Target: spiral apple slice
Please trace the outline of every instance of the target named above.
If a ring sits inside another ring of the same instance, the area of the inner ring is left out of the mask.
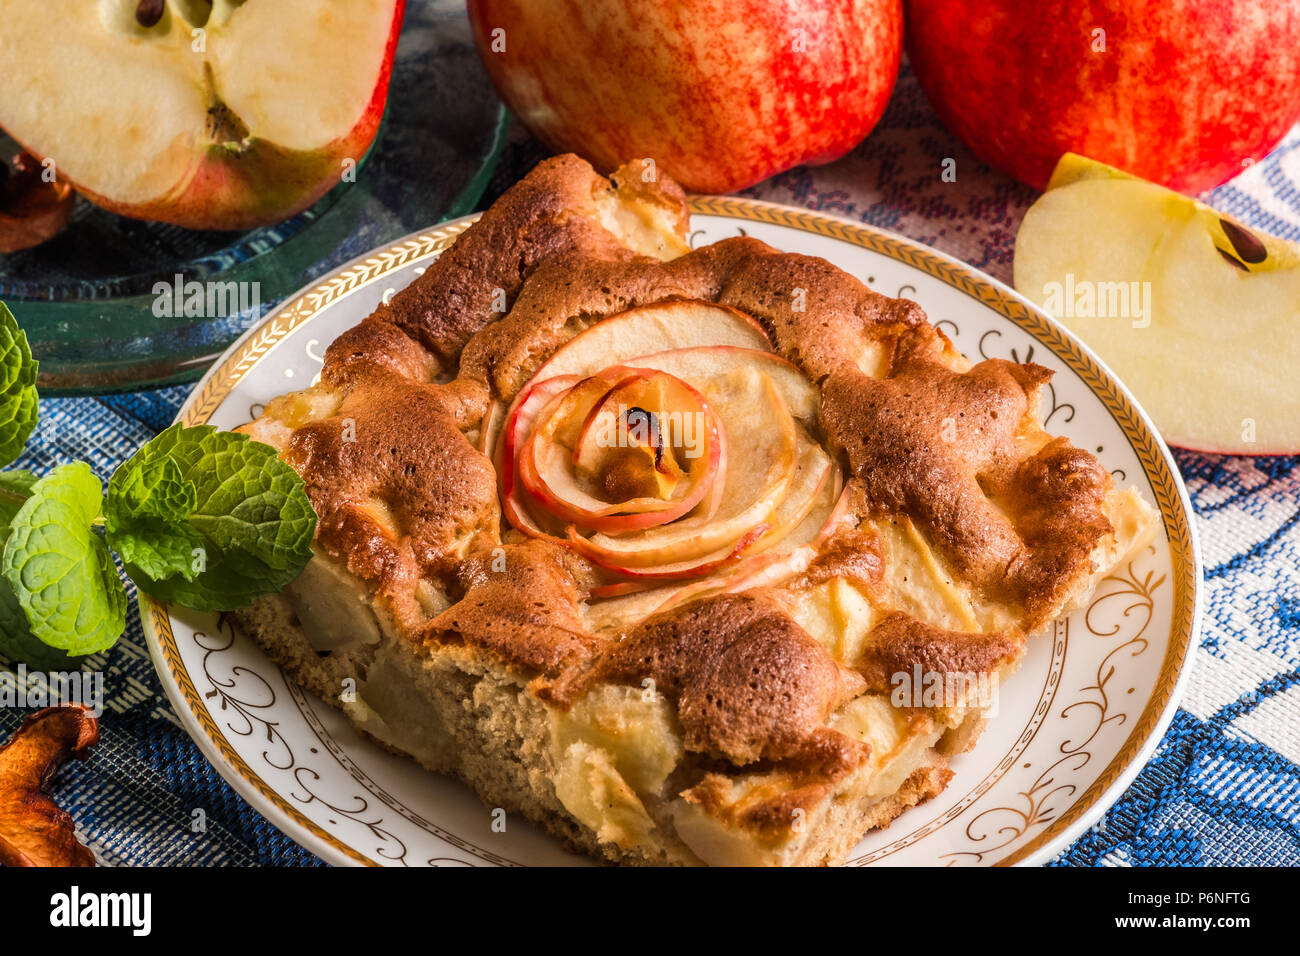
[[[823,451],[798,429],[770,378],[755,369],[739,368],[700,386],[722,422],[730,446],[746,449],[744,461],[729,464],[722,504],[711,521],[698,514],[626,539],[599,534],[572,542],[575,550],[599,565],[623,568],[646,567],[692,561],[721,550],[758,525],[766,522],[787,495],[801,459]]]
[[[696,389],[691,389],[693,409],[681,409],[679,436],[685,445],[684,456],[693,469],[703,464],[707,466],[708,495],[703,504],[703,512],[709,519],[714,516],[721,504],[728,459],[726,436],[716,414]],[[628,407],[627,396],[620,401],[620,389],[612,389],[589,416],[572,456],[575,468],[592,472],[599,470],[601,453],[599,436],[618,426],[619,406]],[[643,367],[638,365],[633,371],[646,375],[655,370]],[[692,411],[699,412],[698,416],[686,417]],[[755,355],[769,354],[744,350]],[[685,379],[679,375],[678,379],[685,383]],[[681,510],[677,516],[687,513]]]
[[[581,382],[552,399],[518,454],[518,473],[528,496],[550,515],[576,523],[585,530],[618,534],[665,524],[691,511],[708,493],[720,457],[722,441],[718,419],[699,392],[682,381],[657,371],[613,368]],[[689,453],[655,430],[657,446],[630,439],[628,433],[598,436],[592,433],[593,413],[607,406],[617,409],[630,402],[650,422],[655,410],[667,421],[670,414],[681,416],[676,420],[702,421],[699,453],[682,471],[677,455]],[[590,439],[594,450],[586,456],[588,469],[574,467],[584,439]],[[619,486],[642,492],[639,497],[619,497]],[[596,447],[597,437],[606,437],[605,448]],[[624,485],[609,486],[611,476]]]
[[[751,529],[735,541],[712,553],[696,558],[666,564],[649,566],[620,566],[616,564],[596,562],[604,570],[630,579],[660,582],[693,578],[719,571],[744,559],[749,551],[769,530],[769,525],[763,523]],[[568,539],[580,551],[586,543],[577,533],[575,529],[569,528]]]
[[[620,566],[609,563],[600,565],[606,570],[632,579],[649,581],[683,579],[727,570],[733,566],[750,565],[754,557],[761,556],[766,560],[778,560],[785,549],[769,558],[769,552],[778,547],[788,535],[795,534],[795,546],[802,545],[815,538],[834,502],[829,492],[832,485],[833,463],[819,446],[809,443],[796,468],[796,476],[787,494],[767,521],[751,529],[735,542],[705,557],[671,564],[648,567]],[[572,543],[577,533],[571,528],[567,536]],[[802,537],[795,533],[807,524],[807,531]]]

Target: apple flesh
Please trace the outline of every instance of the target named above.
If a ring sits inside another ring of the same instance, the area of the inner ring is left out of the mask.
[[[942,120],[981,159],[1037,189],[1043,189],[1058,159],[1066,152],[1080,153],[1177,190],[1196,193],[1223,182],[1268,153],[1300,118],[1300,0],[1237,3],[1220,0],[1109,0],[1105,3],[1080,3],[1075,0],[905,0],[909,63]]]
[[[98,205],[124,215],[202,229],[244,229],[277,221],[309,207],[360,161],[375,136],[383,111],[405,0],[359,0],[327,5],[288,0],[169,1],[156,19],[139,0],[48,0],[37,5],[21,0],[0,0],[0,125],[32,154],[55,161],[58,176]]]
[[[637,357],[631,364],[637,368],[661,371],[686,381],[700,380],[722,376],[741,368],[759,369],[770,379],[792,415],[802,421],[811,421],[816,415],[820,396],[816,388],[800,370],[785,358],[769,351],[725,345],[712,345],[702,347],[674,349]]]
[[[625,0],[470,0],[469,15],[478,49],[499,94],[534,134],[554,150],[578,152],[607,173],[629,160],[651,157],[688,190],[725,194],[802,163],[826,163],[847,153],[877,124],[892,89],[901,57],[902,13],[900,0],[642,0],[631,5]]]
[[[1017,290],[1053,313],[1106,361],[1134,392],[1169,443],[1207,451],[1262,454],[1300,452],[1300,389],[1296,386],[1295,369],[1300,367],[1300,335],[1294,326],[1300,310],[1300,249],[1228,219],[1205,205],[1164,188],[1071,155],[1047,192],[1027,212],[1016,240],[1014,279]]]
[[[612,365],[635,365],[634,359],[663,352],[708,346],[732,346],[770,352],[771,346],[763,329],[748,315],[729,307],[693,300],[675,300],[667,302],[632,308],[602,320],[565,343],[535,374],[531,382],[563,375],[591,376]]]

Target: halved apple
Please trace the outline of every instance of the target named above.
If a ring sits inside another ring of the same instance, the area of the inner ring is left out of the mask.
[[[279,220],[310,206],[359,161],[375,136],[383,112],[405,0],[350,0],[346,3],[319,4],[302,0],[83,0],[0,0],[0,125],[30,152],[55,161],[58,177],[101,206],[124,215],[204,229],[243,229]]]
[[[1300,366],[1300,250],[1284,241],[1245,227],[1195,200],[1078,156],[1066,156],[1046,193],[1027,212],[1016,241],[1015,288],[1047,309],[1094,349],[1133,390],[1170,443],[1210,451],[1240,453],[1300,452],[1300,388],[1296,387],[1294,369]]]

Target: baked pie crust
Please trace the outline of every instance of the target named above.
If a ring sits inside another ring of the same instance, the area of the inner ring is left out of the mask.
[[[237,614],[238,622],[300,683],[341,708],[363,733],[473,787],[487,805],[523,814],[577,848],[619,863],[804,865],[841,863],[865,832],[944,790],[949,757],[974,745],[992,704],[989,692],[1018,666],[1027,639],[1074,606],[1151,531],[1155,515],[1134,490],[1119,490],[1095,457],[1044,430],[1037,407],[1048,370],[994,359],[971,365],[911,301],[884,297],[820,258],[782,253],[750,237],[731,238],[691,251],[684,194],[664,177],[649,182],[635,163],[606,180],[573,155],[547,160],[503,196],[416,280],[330,346],[318,386],[275,399],[244,431],[275,446],[303,477],[319,518],[315,559],[292,587]],[[922,674],[940,693],[899,697],[899,688]]]

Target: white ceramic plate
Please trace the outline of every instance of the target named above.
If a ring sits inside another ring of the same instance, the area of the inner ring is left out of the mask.
[[[1003,285],[922,245],[868,227],[791,208],[731,198],[693,199],[695,246],[744,232],[784,250],[822,256],[887,294],[914,298],[966,355],[1039,362],[1056,372],[1043,408],[1049,429],[1096,453],[1120,486],[1133,485],[1160,511],[1163,526],[1154,543],[1104,582],[1091,603],[1031,642],[1021,670],[1001,689],[998,711],[974,750],[953,760],[954,778],[941,797],[911,810],[860,844],[850,863],[984,865],[1045,861],[1093,823],[1131,780],[1157,744],[1177,705],[1198,619],[1200,567],[1186,493],[1166,448],[1135,401],[1093,354],[1027,301]],[[146,603],[141,606],[149,645],[165,688],[184,725],[227,781],[275,825],[329,862],[397,865],[573,864],[586,862],[522,821],[507,820],[504,833],[470,790],[368,744],[332,708],[292,686],[254,644],[214,617]],[[309,385],[318,374],[326,344],[411,280],[473,220],[465,218],[422,233],[348,264],[293,299],[235,344],[199,385],[178,417],[188,425],[209,422],[226,429],[248,421],[270,397]]]

